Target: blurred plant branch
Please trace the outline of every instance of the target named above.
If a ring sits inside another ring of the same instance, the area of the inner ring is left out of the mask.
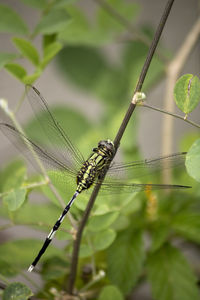
[[[81,240],[83,231],[97,196],[101,186],[100,182],[94,189],[91,196],[79,225],[76,238],[74,242],[71,265],[70,269],[68,286],[68,290],[69,294],[73,294],[74,290],[74,286],[76,278],[78,262],[78,258]],[[148,70],[150,66],[151,62],[159,41],[166,22],[172,7],[174,0],[169,0],[165,7],[156,31],[145,61],[141,72],[135,89],[134,94],[141,91]],[[115,148],[117,152],[119,145],[122,137],[130,119],[137,105],[132,101],[129,106],[124,118],[120,126],[114,141]],[[101,182],[102,182],[107,172],[105,172]]]

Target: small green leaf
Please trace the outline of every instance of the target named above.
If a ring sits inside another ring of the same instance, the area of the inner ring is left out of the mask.
[[[3,200],[4,204],[8,206],[8,208],[10,211],[14,211],[18,209],[24,202],[26,198],[27,190],[24,188],[17,188],[19,189],[14,189],[10,191],[4,196],[3,195]]]
[[[17,57],[17,55],[12,53],[0,53],[0,69],[4,67],[5,65],[13,60]]]
[[[186,168],[189,175],[197,181],[200,182],[200,139],[199,139],[195,141],[189,150],[186,156]]]
[[[18,160],[12,162],[7,166],[3,169],[2,173],[1,184],[1,190],[4,192],[6,192],[10,190],[11,189],[20,187],[26,178],[26,167],[24,163],[25,162],[19,161]]]
[[[98,300],[123,300],[124,298],[120,291],[117,287],[118,286],[111,285],[109,285],[105,287],[101,290],[100,296],[99,294]]]
[[[56,10],[51,10],[48,14],[44,16],[36,27],[35,31],[36,33],[49,34],[56,33],[58,32],[67,25],[70,19],[70,17],[68,13],[63,9],[54,9]]]
[[[110,6],[110,10],[113,10],[116,14],[120,14],[122,17],[126,18],[127,22],[129,20],[133,21],[136,16],[138,12],[138,4],[134,2],[135,3],[128,3],[123,0],[108,0],[106,5]],[[118,22],[117,18],[114,18],[110,12],[102,6],[101,6],[98,12],[97,17],[100,27],[108,32],[110,31],[113,32],[119,32],[123,30],[124,30],[124,25],[119,22]]]
[[[200,81],[198,77],[191,74],[186,74],[179,78],[179,79],[176,83],[174,90],[174,95],[175,101],[180,110],[187,114],[194,110],[195,108],[198,104],[200,100]]]
[[[119,212],[109,212],[103,215],[95,216],[91,217],[88,224],[88,228],[90,231],[97,232],[105,229],[110,227],[109,226],[118,218]]]
[[[44,48],[44,57],[41,63],[41,67],[43,68],[48,64],[50,60],[52,60],[55,56],[62,48],[62,44],[58,42],[54,42],[48,45],[48,46]]]
[[[26,25],[22,19],[14,10],[7,6],[0,4],[0,32],[13,33],[20,34],[24,35],[28,33],[28,29]]]
[[[95,238],[94,236],[93,243],[94,249],[98,251],[103,250],[107,248],[112,244],[115,239],[116,235],[116,232],[114,230],[110,229],[106,229],[106,230],[96,233],[95,234]]]
[[[20,65],[16,63],[9,63],[5,65],[5,69],[14,76],[18,79],[23,82],[23,77],[26,76],[27,73],[25,69]]]
[[[48,1],[46,0],[39,0],[41,1],[35,0],[21,0],[23,3],[31,7],[43,10],[48,4]]]
[[[156,300],[175,300],[179,299],[184,300],[195,300],[199,299],[199,292],[197,286],[197,280],[190,267],[188,263],[180,251],[170,245],[165,245],[154,253],[149,256],[147,264],[148,277],[152,287],[153,297]]]
[[[189,213],[180,213],[175,215],[172,221],[171,225],[174,230],[179,234],[183,236],[188,239],[197,243],[200,243],[200,214],[195,213],[191,213],[187,212]]]
[[[13,38],[12,40],[16,47],[21,53],[21,54],[27,58],[36,66],[38,66],[39,62],[39,55],[37,50],[32,44],[30,41],[20,38]]]
[[[136,283],[141,273],[144,260],[144,247],[142,237],[142,233],[138,231],[132,230],[130,229],[119,233],[115,241],[109,249],[108,252],[108,277],[111,283],[112,283],[119,287],[121,291],[125,294],[129,293]]]
[[[40,76],[42,72],[42,70],[38,69],[40,70],[36,70],[33,74],[24,76],[23,79],[23,83],[26,84],[33,84]]]
[[[4,291],[3,296],[3,300],[9,300],[7,299],[18,300],[25,300],[30,298],[33,294],[29,288],[25,285],[19,282],[14,282],[10,284],[9,284]]]

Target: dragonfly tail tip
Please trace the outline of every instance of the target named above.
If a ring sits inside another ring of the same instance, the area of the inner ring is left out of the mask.
[[[31,264],[29,268],[28,267],[28,272],[32,272],[32,271],[34,268],[33,264],[32,266]]]

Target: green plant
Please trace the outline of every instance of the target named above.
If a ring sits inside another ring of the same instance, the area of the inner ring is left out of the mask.
[[[137,83],[152,36],[150,30],[142,29],[139,33],[130,23],[138,12],[138,6],[134,3],[128,4],[122,0],[96,1],[100,5],[96,11],[96,17],[92,26],[75,1],[64,0],[46,1],[23,0],[24,3],[39,10],[40,20],[30,33],[25,23],[12,9],[4,5],[0,5],[0,31],[13,33],[12,40],[19,53],[0,53],[0,66],[4,68],[24,84],[29,83],[33,84],[41,75],[48,63],[57,55],[57,67],[74,85],[98,98],[106,108],[98,126],[89,122],[80,112],[71,110],[65,107],[55,107],[53,111],[66,130],[77,144],[86,157],[89,151],[101,137],[113,137],[120,124],[134,87]],[[157,193],[112,196],[106,197],[99,195],[84,230],[80,247],[78,269],[75,286],[78,295],[84,299],[124,299],[143,280],[147,280],[151,283],[153,298],[158,299],[199,299],[197,283],[198,270],[194,271],[183,254],[181,246],[174,245],[178,238],[184,243],[189,240],[191,245],[198,245],[200,241],[199,180],[200,143],[197,139],[188,152],[186,159],[186,167],[189,173],[197,182],[187,178],[184,172],[176,170],[174,178],[184,184],[190,182],[194,189],[190,192],[174,192],[169,194]],[[2,168],[0,175],[1,215],[8,221],[0,227],[1,231],[14,226],[23,225],[43,231],[48,232],[61,210],[60,206],[74,193],[73,185],[67,186],[67,194],[62,182],[56,183],[52,174],[42,170],[42,175],[27,176],[27,166],[22,161],[15,161]],[[66,298],[68,293],[68,283],[72,275],[71,258],[75,251],[73,247],[73,238],[78,226],[82,221],[89,197],[85,193],[74,204],[70,221],[63,224],[56,237],[67,242],[64,249],[59,249],[53,246],[49,247],[40,270],[40,275],[44,281],[44,287],[38,290],[37,298],[44,299]],[[27,278],[26,274],[23,270],[31,263],[35,254],[41,245],[41,241],[34,239],[22,239],[3,243],[0,248],[0,276],[3,299],[27,299],[33,295],[30,288],[21,282],[11,283],[9,279],[19,274]],[[178,79],[174,91],[176,104],[186,115],[182,119],[188,121],[188,115],[196,106],[200,99],[200,85],[198,77],[187,74]],[[134,123],[130,122],[120,148],[125,162],[141,157],[137,141],[137,127],[134,119]],[[140,38],[123,45],[120,55],[120,63],[111,63],[101,50],[105,44],[122,37],[127,31],[137,33]],[[165,74],[166,66],[169,60],[166,56],[161,55],[159,50],[154,57],[142,90],[147,94],[149,89]],[[48,203],[33,203],[28,200],[32,192],[38,192],[50,199]],[[27,133],[40,139],[39,131],[33,119],[24,126]],[[19,57],[32,63],[33,71],[29,74],[18,61]],[[15,114],[4,108],[6,103],[1,102],[1,107],[18,127]],[[34,45],[34,39],[38,36],[42,39],[42,56]],[[48,184],[49,177],[59,191],[59,195]],[[145,242],[146,233],[150,238],[150,245],[146,249]],[[20,111],[22,100],[16,104],[16,111]],[[151,107],[143,101],[137,105]],[[140,85],[136,91],[140,91],[143,81]],[[74,282],[70,288],[74,291]],[[188,138],[185,143],[191,143]],[[41,114],[40,118],[46,117]]]

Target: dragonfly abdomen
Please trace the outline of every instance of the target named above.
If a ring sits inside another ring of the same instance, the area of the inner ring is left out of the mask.
[[[93,184],[95,179],[97,175],[96,169],[96,165],[94,161],[88,160],[83,164],[83,165],[77,175],[77,190],[79,193],[86,189],[87,189]]]

